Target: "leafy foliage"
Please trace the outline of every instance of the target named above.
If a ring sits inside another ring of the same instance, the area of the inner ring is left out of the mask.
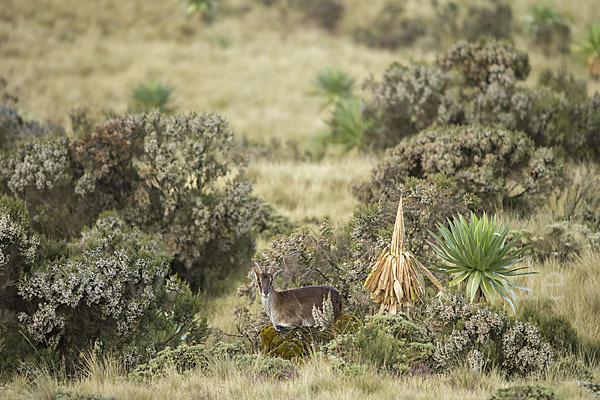
[[[600,78],[600,24],[596,24],[587,28],[584,35],[573,47],[574,52],[576,53],[585,60],[591,77],[596,78]]]
[[[167,85],[158,81],[150,80],[146,82],[141,82],[133,88],[131,93],[132,103],[132,109],[137,112],[148,112],[157,109],[164,113],[171,113],[173,110],[173,102],[172,95],[175,89],[173,86]],[[190,7],[207,7],[206,4],[211,4],[214,2],[204,0],[200,1],[196,0],[185,0],[188,2]]]
[[[533,142],[522,133],[509,131],[503,129],[477,126],[461,126],[445,128],[431,128],[387,151],[386,155],[374,170],[369,185],[374,192],[382,191],[406,180],[407,177],[432,178],[439,174],[446,174],[456,181],[458,188],[465,192],[471,192],[480,198],[486,208],[493,207],[505,200],[517,198],[530,198],[540,194],[548,193],[559,180],[561,169],[550,150],[545,148],[535,148]]]
[[[341,102],[352,97],[354,88],[356,83],[354,78],[343,70],[337,69],[325,69],[318,72],[315,77],[313,85],[314,89],[312,93],[321,97],[325,105],[336,105]]]
[[[395,315],[377,315],[367,318],[364,326],[354,333],[339,335],[325,346],[325,351],[330,357],[347,364],[354,363],[361,363],[370,364],[381,370],[385,370],[399,374],[410,373],[412,368],[419,364],[427,365],[431,363],[434,349],[426,329],[417,322],[402,313]]]
[[[485,212],[480,219],[472,212],[468,224],[462,215],[456,216],[449,223],[449,227],[438,224],[439,236],[431,232],[435,242],[430,242],[434,250],[443,261],[441,265],[442,270],[455,276],[450,283],[451,286],[466,282],[466,296],[472,302],[483,296],[484,301],[494,304],[498,293],[515,311],[516,298],[513,288],[529,290],[512,282],[508,279],[520,275],[530,274],[533,272],[519,272],[524,268],[516,268],[512,266],[524,259],[522,256],[529,247],[516,248],[521,236],[514,236],[507,242],[509,231],[509,225],[498,224],[495,216],[489,218]]]
[[[365,118],[361,113],[362,101],[355,99],[350,99],[339,102],[335,107],[326,123],[329,129],[328,135],[323,138],[325,142],[343,145],[346,151],[350,150],[354,148],[365,151],[366,147],[363,136],[363,132],[369,129],[371,121]]]
[[[531,8],[530,13],[527,17],[526,24],[527,33],[532,37],[535,43],[541,47],[545,54],[550,54],[554,51],[558,51],[564,53],[569,51],[568,45],[570,38],[570,29],[563,18],[559,14],[555,7],[548,4],[541,3],[535,5]]]

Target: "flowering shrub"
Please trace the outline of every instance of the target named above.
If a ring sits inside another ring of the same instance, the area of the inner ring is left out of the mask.
[[[59,134],[64,134],[64,130],[60,127],[51,125],[43,125],[35,121],[27,121],[23,119],[15,109],[5,104],[0,104],[0,150],[11,149],[15,147],[20,142],[35,137],[44,136],[53,133]]]
[[[463,360],[468,360],[472,369],[482,371],[497,367],[508,376],[524,376],[532,374],[542,374],[554,362],[554,353],[550,345],[541,338],[537,329],[528,323],[519,322],[511,323],[507,317],[484,307],[480,307],[469,303],[463,297],[448,295],[445,300],[431,303],[426,310],[428,327],[434,332],[436,349],[433,354],[434,366],[439,369],[447,368]]]
[[[558,180],[561,170],[550,150],[545,148],[536,148],[531,140],[524,134],[503,129],[477,126],[431,128],[387,151],[386,156],[372,172],[371,184],[376,192],[403,182],[408,177],[431,178],[439,174],[446,174],[454,179],[461,191],[473,193],[480,198],[485,206],[492,206],[510,198],[525,198],[540,194],[548,193]]]
[[[156,336],[156,332],[169,323],[184,325],[199,311],[199,299],[191,300],[192,306],[179,305],[192,314],[176,312],[178,305],[169,293],[185,296],[185,289],[176,281],[165,281],[169,268],[170,255],[156,237],[148,235],[136,229],[127,228],[122,220],[114,214],[107,214],[99,219],[93,228],[83,233],[81,239],[70,246],[70,256],[35,269],[30,275],[22,277],[17,286],[19,295],[30,304],[18,315],[23,327],[33,340],[43,347],[47,346],[58,349],[69,361],[77,358],[80,350],[94,344],[100,345],[103,349],[122,356],[128,365],[132,366],[151,355],[162,345]]]
[[[24,143],[0,162],[0,189],[24,200],[36,229],[53,239],[68,239],[78,236],[81,229],[94,221],[100,212],[109,209],[117,210],[124,220],[146,232],[160,234],[173,259],[171,269],[187,279],[194,289],[201,286],[206,287],[242,263],[248,262],[253,244],[252,231],[261,208],[260,203],[252,194],[252,185],[234,173],[244,170],[244,160],[232,151],[233,135],[224,119],[216,114],[191,115],[165,118],[156,113],[125,116],[109,120],[77,139],[44,137]]]
[[[585,156],[596,158],[600,155],[597,149],[600,143],[596,133],[600,126],[600,95],[596,94],[590,98],[574,81],[573,77],[545,75],[540,87],[530,88],[518,83],[527,79],[530,69],[527,54],[506,43],[494,41],[471,43],[460,41],[439,58],[434,65],[411,65],[407,67],[392,63],[380,81],[370,81],[366,84],[371,93],[371,98],[364,107],[364,113],[372,122],[363,132],[365,143],[373,147],[386,148],[397,144],[404,138],[433,125],[467,125],[482,124],[523,131],[539,146],[555,146],[564,150],[566,156]]]

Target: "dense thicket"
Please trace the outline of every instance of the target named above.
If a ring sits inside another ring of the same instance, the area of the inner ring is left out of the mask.
[[[364,109],[363,117],[371,122],[365,133],[365,141],[375,148],[387,148],[398,144],[403,138],[411,136],[432,125],[491,125],[524,132],[539,146],[553,147],[568,157],[585,157],[598,158],[600,121],[599,117],[600,93],[588,98],[584,85],[564,73],[545,73],[539,86],[531,88],[519,82],[526,79],[530,71],[527,54],[506,43],[493,41],[484,41],[476,43],[458,42],[432,65],[408,65],[392,64],[383,75],[380,81],[371,80],[367,83],[371,96]]]

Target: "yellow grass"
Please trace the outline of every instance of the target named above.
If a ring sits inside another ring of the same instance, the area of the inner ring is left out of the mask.
[[[375,161],[374,157],[357,154],[351,154],[340,157],[329,157],[319,162],[310,162],[290,160],[278,161],[258,160],[250,165],[248,172],[248,176],[253,183],[255,192],[276,206],[279,212],[301,223],[314,223],[324,215],[329,215],[335,223],[347,219],[356,207],[358,203],[351,193],[351,185],[367,180]]]
[[[0,398],[12,399],[17,398],[54,399],[60,390],[74,394],[111,396],[119,400],[156,399],[249,399],[403,399],[476,400],[489,398],[497,389],[514,384],[533,383],[526,381],[505,382],[497,373],[481,375],[466,368],[459,368],[452,372],[444,375],[425,377],[414,376],[401,379],[368,371],[353,377],[345,377],[335,372],[326,360],[316,357],[299,367],[295,378],[280,381],[257,377],[247,371],[242,370],[229,360],[224,359],[214,360],[214,371],[207,374],[196,371],[183,375],[172,372],[165,377],[146,382],[127,381],[110,365],[105,372],[101,363],[93,366],[94,374],[79,381],[63,382],[43,374],[37,377],[35,383],[28,384],[21,379],[16,381],[8,388],[0,391]],[[565,399],[588,399],[590,395],[571,381],[561,382],[544,381],[535,383],[554,387],[558,396]]]

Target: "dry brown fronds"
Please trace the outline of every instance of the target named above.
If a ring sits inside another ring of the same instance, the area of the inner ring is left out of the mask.
[[[387,311],[391,314],[395,314],[403,307],[409,306],[416,300],[423,301],[424,287],[422,276],[424,273],[439,290],[443,291],[442,285],[429,270],[418,261],[412,253],[405,248],[403,210],[402,196],[399,204],[392,237],[391,245],[386,247],[380,255],[371,272],[365,282],[365,288],[376,302],[381,304],[379,312]]]

